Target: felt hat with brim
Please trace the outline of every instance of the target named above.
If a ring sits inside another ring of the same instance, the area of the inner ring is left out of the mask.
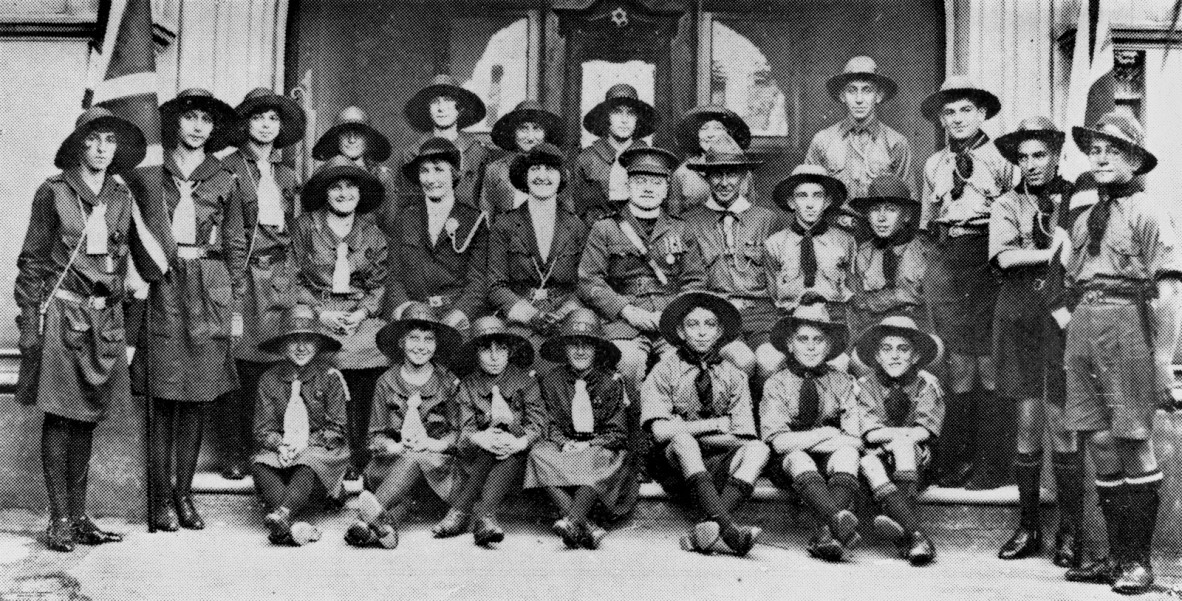
[[[450,75],[442,74],[434,77],[430,84],[420,90],[408,100],[404,108],[404,115],[411,126],[421,132],[430,132],[434,130],[434,123],[430,115],[430,104],[436,98],[443,96],[455,99],[459,113],[456,126],[460,131],[483,120],[486,114],[486,107],[480,97],[473,92],[464,88]]]
[[[702,125],[711,121],[718,121],[723,126],[734,141],[740,148],[745,149],[750,145],[751,139],[750,128],[738,114],[731,110],[719,105],[701,105],[688,110],[678,124],[676,132],[679,145],[687,152],[696,154],[704,151],[700,144],[699,131]]]
[[[720,136],[700,158],[692,159],[685,163],[688,168],[704,175],[713,172],[731,170],[749,171],[760,165],[762,161],[750,158],[729,134]]]
[[[878,73],[876,62],[869,56],[858,56],[850,59],[846,64],[842,73],[829,79],[826,85],[830,96],[836,101],[841,101],[840,95],[845,86],[852,81],[868,81],[874,83],[882,94],[882,102],[886,102],[895,96],[897,92],[897,84],[891,79]]]
[[[244,145],[248,138],[249,120],[252,115],[268,110],[275,110],[282,122],[279,134],[274,141],[274,148],[281,149],[303,140],[306,127],[306,116],[302,107],[293,99],[286,96],[277,94],[269,88],[259,87],[247,93],[243,101],[234,109],[243,121],[239,127],[239,133],[234,142],[238,147]]]
[[[1080,151],[1087,154],[1092,140],[1101,139],[1108,141],[1130,155],[1141,158],[1141,167],[1135,171],[1135,175],[1147,174],[1157,166],[1158,158],[1144,147],[1144,131],[1138,122],[1125,114],[1111,112],[1101,117],[1092,128],[1072,127],[1072,137]]]
[[[579,341],[588,343],[595,347],[595,363],[607,369],[615,369],[621,357],[620,349],[606,339],[602,322],[596,313],[589,309],[581,308],[570,312],[564,319],[559,333],[543,342],[539,352],[543,359],[556,363],[564,364],[567,362],[566,347],[571,342]]]
[[[849,338],[849,331],[846,325],[832,321],[824,299],[817,298],[813,300],[804,300],[793,310],[792,314],[779,320],[773,327],[770,334],[770,341],[775,348],[786,355],[792,354],[788,341],[801,326],[812,326],[823,332],[829,338],[830,344],[826,361],[832,360],[845,352]]]
[[[962,75],[953,75],[944,82],[939,90],[926,98],[921,104],[921,113],[928,121],[937,122],[945,104],[963,99],[968,99],[986,111],[986,119],[992,118],[1001,110],[1001,103],[997,96],[973,83],[970,79]]]
[[[617,84],[610,87],[605,94],[605,100],[596,105],[584,116],[583,125],[586,130],[598,137],[607,137],[609,133],[610,121],[609,116],[617,108],[623,106],[631,108],[636,114],[636,130],[631,138],[636,139],[644,138],[656,131],[657,115],[653,106],[639,99],[638,91],[632,86],[627,84]]]
[[[535,165],[545,165],[553,167],[560,171],[561,182],[559,186],[559,191],[566,187],[568,176],[565,167],[565,158],[560,149],[556,146],[548,142],[544,142],[525,153],[518,154],[511,160],[509,168],[509,178],[512,185],[519,191],[528,193],[528,170]]]
[[[494,342],[506,345],[509,349],[510,363],[524,369],[530,368],[534,360],[534,350],[528,340],[522,336],[509,330],[505,322],[498,317],[490,315],[476,319],[470,326],[470,337],[459,348],[455,355],[454,367],[458,375],[466,375],[478,368],[479,362],[478,354],[480,348]]]
[[[792,211],[791,201],[797,186],[804,183],[814,183],[822,186],[831,199],[826,211],[837,210],[844,204],[848,194],[845,184],[830,175],[825,168],[817,165],[802,164],[796,167],[789,176],[776,185],[773,191],[773,201],[785,211]]]
[[[722,331],[717,347],[725,345],[742,335],[742,320],[741,315],[731,302],[722,297],[713,294],[701,292],[686,292],[677,297],[662,311],[659,323],[659,330],[666,341],[675,346],[684,343],[678,331],[686,316],[696,308],[702,308],[710,311],[717,317]]]
[[[436,350],[434,355],[435,361],[446,362],[451,360],[463,341],[462,335],[454,328],[443,323],[435,308],[423,302],[410,302],[403,311],[400,318],[383,326],[376,335],[376,346],[396,364],[404,361],[404,350],[401,343],[404,336],[414,330],[426,330],[434,332],[436,339]]]
[[[520,150],[516,141],[516,130],[522,123],[533,122],[542,128],[545,132],[545,141],[559,146],[563,145],[564,137],[561,118],[557,115],[544,109],[540,103],[534,100],[525,100],[520,103],[511,111],[503,115],[494,123],[490,136],[492,141],[499,147],[508,151],[515,152]]]
[[[131,122],[115,115],[105,108],[93,107],[85,111],[77,118],[74,130],[66,138],[59,147],[55,156],[54,165],[61,169],[76,167],[82,155],[83,144],[87,136],[94,131],[111,132],[115,134],[117,147],[113,158],[108,168],[112,173],[121,173],[134,168],[144,159],[146,152],[146,140],[141,130]]]
[[[357,214],[369,213],[379,207],[384,198],[384,186],[378,178],[346,157],[338,155],[329,160],[315,172],[305,185],[301,193],[301,203],[304,211],[315,211],[325,206],[328,201],[328,189],[338,181],[343,179],[350,180],[358,186],[360,193],[360,198],[355,210]]]
[[[645,174],[669,177],[676,168],[678,161],[677,157],[670,151],[656,147],[644,146],[637,146],[621,153],[618,160],[629,175],[638,174]]]
[[[355,106],[350,106],[342,110],[338,116],[336,124],[329,128],[316,142],[312,151],[313,159],[324,161],[340,153],[340,138],[343,133],[350,132],[358,132],[366,137],[366,157],[375,162],[384,162],[391,154],[391,144],[386,136],[370,125],[369,118],[363,110]]]
[[[942,344],[938,338],[919,329],[911,317],[901,316],[887,316],[880,323],[868,328],[859,336],[854,345],[858,360],[867,365],[871,365],[875,362],[881,340],[888,336],[898,336],[910,340],[917,358],[916,369],[922,369],[942,357]]]
[[[340,349],[342,345],[337,339],[325,333],[314,312],[311,308],[305,305],[297,305],[289,311],[286,325],[283,333],[265,340],[256,346],[262,352],[273,354],[283,354],[286,343],[291,339],[297,337],[310,337],[318,339],[320,343],[320,352],[334,352]]]
[[[1037,116],[1024,119],[1019,123],[1017,129],[996,139],[994,143],[1001,155],[1013,164],[1019,164],[1018,149],[1023,142],[1030,140],[1039,140],[1045,143],[1052,155],[1058,156],[1065,140],[1065,133],[1058,129],[1049,118],[1042,116]]]
[[[921,206],[920,201],[914,197],[910,190],[902,180],[893,174],[883,174],[873,179],[867,189],[866,196],[849,200],[849,205],[854,209],[865,214],[873,206],[878,203],[892,203],[899,206],[918,210]]]
[[[423,142],[417,151],[402,167],[402,173],[409,181],[418,183],[419,179],[419,168],[422,163],[429,160],[441,160],[446,161],[452,165],[452,172],[453,180],[458,180],[461,176],[462,155],[458,148],[448,139],[440,137],[433,137]]]
[[[165,148],[175,146],[180,116],[191,110],[199,110],[208,114],[213,120],[213,130],[205,146],[205,151],[212,154],[232,144],[233,132],[238,128],[238,115],[230,105],[214,97],[210,91],[200,88],[190,88],[180,92],[173,98],[165,102],[160,107],[161,119]]]

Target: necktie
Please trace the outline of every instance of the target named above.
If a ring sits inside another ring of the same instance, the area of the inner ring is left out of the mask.
[[[307,446],[309,438],[309,416],[301,395],[302,383],[299,379],[292,381],[290,396],[284,415],[283,424],[283,444],[298,450],[302,450]]]
[[[197,183],[179,178],[174,178],[179,194],[179,200],[173,215],[171,227],[174,240],[179,244],[191,245],[196,243],[197,236],[196,213],[193,195]]]
[[[730,211],[724,213],[723,220],[724,243],[727,249],[734,250],[735,246],[734,226],[736,219]]]
[[[332,292],[335,294],[346,294],[350,292],[350,278],[351,276],[348,258],[349,246],[343,241],[336,246],[336,258],[332,278]]]
[[[1087,249],[1090,256],[1097,256],[1101,249],[1101,245],[1108,223],[1114,198],[1107,186],[1100,186],[1098,190],[1099,199],[1092,209],[1088,217],[1088,244]]]
[[[982,132],[978,132],[974,137],[966,141],[951,140],[949,147],[955,154],[954,162],[953,185],[951,193],[951,199],[959,199],[963,194],[968,179],[972,177],[974,166],[971,151],[988,140],[988,136]]]
[[[106,213],[107,207],[106,203],[99,203],[93,207],[86,221],[86,251],[88,255],[106,255],[108,252],[107,244],[108,238],[108,232],[106,220]]]
[[[897,381],[890,384],[890,388],[885,400],[885,410],[889,427],[902,427],[904,426],[911,407],[911,401],[909,396],[900,382]]]
[[[423,439],[428,436],[420,415],[419,408],[423,402],[420,393],[416,392],[407,400],[407,409],[405,414],[400,432],[401,440],[405,442],[410,440]]]
[[[800,396],[797,420],[802,429],[810,429],[814,427],[820,414],[820,401],[817,380],[812,370],[805,370],[800,388]]]
[[[573,427],[576,432],[580,434],[592,434],[594,431],[594,418],[590,395],[588,391],[586,380],[580,378],[575,381],[575,389],[571,404],[571,418]]]
[[[284,214],[282,193],[275,179],[272,162],[266,159],[256,162],[260,172],[257,192],[258,206],[258,224],[272,226],[282,231],[284,227]]]
[[[709,367],[705,364],[701,364],[694,381],[699,403],[699,415],[704,418],[715,417],[713,386],[709,371]]]
[[[514,421],[514,413],[506,401],[497,385],[493,385],[491,389],[490,426],[504,426],[506,429],[510,427]]]
[[[629,199],[630,193],[628,186],[628,175],[626,170],[620,163],[618,157],[610,166],[609,178],[608,182],[609,200],[614,201],[625,201]]]
[[[804,288],[811,288],[815,285],[818,266],[815,245],[815,237],[824,234],[827,229],[827,223],[824,216],[811,227],[807,229],[794,218],[790,225],[794,232],[802,237],[800,252],[800,268],[804,276]]]
[[[889,238],[885,239],[875,238],[873,243],[875,248],[879,251],[874,259],[879,259],[879,264],[881,268],[883,287],[890,288],[895,288],[899,262],[899,257],[893,249],[895,245],[893,241]]]

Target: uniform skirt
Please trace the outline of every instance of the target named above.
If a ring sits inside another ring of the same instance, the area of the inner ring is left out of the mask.
[[[993,350],[993,315],[997,300],[999,281],[988,259],[988,235],[966,235],[948,239],[937,244],[924,278],[924,289],[927,303],[931,310],[935,332],[945,343],[951,353],[975,357],[988,356]]]
[[[532,446],[526,468],[524,488],[590,486],[594,488],[605,505],[612,506],[616,501],[623,481],[626,452],[608,449],[601,446],[590,446],[577,451],[562,451],[557,443],[546,440]]]
[[[343,492],[343,484],[344,476],[350,464],[350,452],[347,445],[343,445],[335,449],[331,449],[318,445],[309,445],[292,463],[285,466],[280,465],[278,453],[269,450],[260,452],[253,457],[252,462],[278,469],[297,466],[308,466],[314,473],[331,498],[339,498]]]
[[[376,490],[387,479],[393,475],[415,466],[420,469],[427,484],[438,497],[444,501],[450,503],[452,495],[464,481],[464,474],[455,455],[430,451],[404,452],[396,456],[374,456],[364,470],[365,481],[372,490]]]
[[[112,400],[126,400],[131,395],[122,307],[118,305],[96,308],[88,304],[52,298],[47,310],[36,401],[38,408],[47,413],[85,422],[97,422],[104,419]]]
[[[255,264],[247,267],[247,287],[243,310],[244,324],[244,335],[234,349],[236,359],[260,363],[270,363],[280,360],[279,356],[257,350],[257,344],[282,334],[286,323],[286,315],[292,305],[291,289],[292,281],[282,264],[267,264],[266,266]]]

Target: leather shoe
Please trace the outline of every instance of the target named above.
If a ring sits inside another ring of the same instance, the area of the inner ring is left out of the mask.
[[[1107,557],[1084,566],[1068,570],[1065,575],[1066,580],[1074,582],[1082,582],[1102,584],[1114,584],[1121,569],[1120,564],[1111,557]]]
[[[1083,557],[1083,539],[1070,532],[1060,531],[1056,537],[1055,545],[1054,564],[1060,567],[1068,568],[1079,567]]]
[[[373,545],[377,543],[378,538],[376,534],[365,521],[356,521],[346,531],[344,539],[347,544],[357,547],[365,547]]]
[[[973,472],[973,467],[972,463],[966,462],[959,462],[946,472],[940,475],[937,481],[937,485],[942,488],[963,488],[972,476]]]
[[[1025,558],[1038,554],[1042,548],[1042,536],[1040,530],[1019,527],[1005,544],[999,549],[998,558],[1005,560],[1012,560]]]
[[[98,545],[107,543],[120,542],[123,540],[123,536],[119,534],[103,530],[87,516],[83,516],[74,519],[72,523],[72,529],[74,541],[81,544],[88,545]]]
[[[860,542],[861,537],[857,530],[859,523],[858,519],[850,510],[839,510],[833,517],[831,521],[832,531],[833,535],[841,544],[847,552],[853,549]]]
[[[174,499],[179,525],[184,528],[194,530],[199,530],[204,529],[205,524],[198,512],[193,501],[191,494],[183,494],[179,492],[174,492]]]
[[[706,554],[715,553],[720,553],[744,556],[753,548],[761,532],[758,527],[736,526],[728,531],[723,531],[715,521],[706,521],[698,524],[694,527],[694,538],[697,550]]]
[[[829,526],[821,526],[806,547],[807,552],[814,557],[830,562],[841,562],[845,556],[846,549],[833,537]]]
[[[51,519],[47,528],[46,533],[45,543],[48,549],[60,552],[72,552],[75,548],[75,544],[73,530],[71,521],[67,518],[61,518]]]
[[[161,497],[153,500],[151,510],[150,519],[155,530],[169,532],[173,532],[179,529],[178,517],[173,505],[172,500],[166,497]]]
[[[552,526],[552,530],[560,537],[567,548],[574,549],[581,546],[580,537],[581,533],[579,528],[567,518],[565,517],[556,521]]]
[[[431,530],[433,534],[436,538],[447,538],[457,536],[468,532],[471,521],[471,514],[452,508],[448,512],[441,521],[434,525]]]
[[[585,548],[592,550],[598,549],[602,541],[607,536],[607,531],[601,527],[591,522],[587,522],[582,530],[579,543]]]
[[[247,475],[242,464],[237,462],[235,462],[222,469],[221,474],[222,477],[228,480],[243,480]]]
[[[922,566],[931,563],[936,558],[936,551],[933,543],[921,532],[917,531],[910,534],[910,547],[907,558],[912,566]]]
[[[475,544],[479,546],[486,546],[495,543],[499,543],[503,541],[504,537],[504,532],[499,525],[493,516],[484,516],[477,519],[473,531],[473,536]]]
[[[273,543],[282,544],[286,542],[290,539],[291,529],[291,523],[290,521],[291,513],[289,509],[285,507],[280,507],[275,510],[264,517],[264,523],[270,531],[270,539]]]
[[[1151,589],[1154,582],[1154,573],[1150,564],[1142,561],[1129,561],[1124,563],[1112,587],[1113,592],[1128,595],[1137,595],[1146,593]]]

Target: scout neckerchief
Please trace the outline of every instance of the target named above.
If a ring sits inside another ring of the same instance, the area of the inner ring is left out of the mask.
[[[279,231],[283,231],[285,218],[282,193],[275,178],[274,167],[268,156],[255,161],[260,173],[256,195],[258,200],[258,214],[257,219],[259,224],[275,227]]]
[[[574,384],[574,393],[571,400],[571,415],[572,427],[576,433],[585,435],[594,433],[594,427],[595,423],[591,396],[588,388],[593,370],[582,373],[576,373],[572,372],[576,377]]]
[[[1097,190],[1098,200],[1092,209],[1088,217],[1088,254],[1094,257],[1099,254],[1102,242],[1109,220],[1112,205],[1120,198],[1130,196],[1140,190],[1140,186],[1135,178],[1127,182],[1120,184],[1100,185]]]
[[[861,158],[861,165],[862,169],[855,173],[851,173],[852,178],[859,181],[871,181],[879,174],[869,172],[871,162],[866,149],[874,140],[880,130],[877,118],[873,117],[868,118],[864,123],[859,124],[851,117],[847,116],[843,125],[842,142],[836,145],[840,154],[836,163],[840,165],[842,170],[849,172],[854,171],[846,158],[845,150],[847,146]]]
[[[493,384],[490,393],[491,398],[490,405],[490,427],[500,426],[504,429],[508,430],[514,421],[514,414],[501,392],[499,385]]]
[[[875,368],[875,375],[881,385],[887,388],[888,392],[884,400],[884,407],[887,419],[887,427],[905,427],[907,418],[911,411],[912,401],[911,397],[907,390],[916,380],[918,376],[918,370],[913,366],[897,378],[890,377],[880,365],[876,363]]]
[[[649,257],[648,247],[640,236],[628,221],[626,216],[621,210],[621,215],[618,221],[618,225],[621,231],[629,241],[640,253],[642,258],[646,259],[647,263],[659,282],[663,285],[668,285],[668,276],[657,262],[653,259]]]
[[[1041,186],[1028,186],[1024,177],[1017,189],[1018,194],[1028,202],[1033,201],[1036,207],[1031,226],[1032,240],[1036,249],[1048,249],[1053,239],[1054,225],[1051,221],[1056,208],[1054,197],[1057,193],[1062,198],[1069,194],[1066,181],[1057,175],[1052,180]]]
[[[812,226],[806,229],[795,217],[791,219],[790,227],[793,232],[802,237],[800,255],[800,268],[804,275],[804,288],[811,288],[815,285],[818,266],[815,243],[815,238],[824,234],[828,228],[828,221],[823,214]]]
[[[186,245],[192,245],[196,243],[197,237],[197,220],[195,203],[193,195],[199,183],[179,177],[173,176],[174,182],[178,191],[179,197],[178,203],[174,211],[171,226],[173,236],[176,243]]]
[[[814,428],[819,426],[818,420],[821,416],[821,404],[817,381],[832,369],[826,362],[814,367],[805,367],[791,354],[787,354],[786,359],[787,367],[789,371],[802,379],[799,394],[798,412],[792,424],[794,430],[805,430]]]
[[[400,437],[401,441],[406,442],[416,440],[423,440],[428,437],[420,412],[420,408],[423,402],[422,395],[418,390],[410,395],[407,401],[407,407],[400,432]]]
[[[905,227],[886,238],[874,237],[871,242],[874,248],[879,251],[872,259],[870,269],[871,275],[866,279],[871,280],[878,274],[873,274],[876,264],[880,271],[882,286],[873,288],[872,282],[867,282],[867,289],[895,288],[900,260],[900,256],[895,252],[895,247],[909,243],[914,237],[914,229],[910,227]]]
[[[296,378],[292,380],[289,399],[284,413],[283,424],[283,444],[293,448],[298,452],[302,450],[307,446],[310,434],[309,417],[306,406],[302,398],[302,383],[297,374]]]
[[[682,342],[677,345],[678,356],[684,361],[697,368],[698,372],[695,376],[694,384],[697,395],[698,407],[697,411],[699,418],[705,419],[725,415],[726,411],[715,407],[716,402],[710,370],[712,366],[719,365],[723,360],[716,345],[704,353],[691,349],[687,343]]]
[[[721,218],[719,225],[723,234],[723,240],[727,253],[731,258],[736,271],[745,271],[751,267],[750,259],[746,264],[741,265],[736,247],[735,230],[739,215],[753,206],[745,196],[738,197],[727,207],[721,206],[712,196],[704,203],[707,208],[719,214]]]
[[[965,140],[950,139],[948,145],[950,151],[954,153],[954,177],[951,197],[954,201],[962,196],[967,182],[973,174],[974,166],[971,151],[984,145],[989,140],[989,136],[982,131],[978,131],[973,137]]]

